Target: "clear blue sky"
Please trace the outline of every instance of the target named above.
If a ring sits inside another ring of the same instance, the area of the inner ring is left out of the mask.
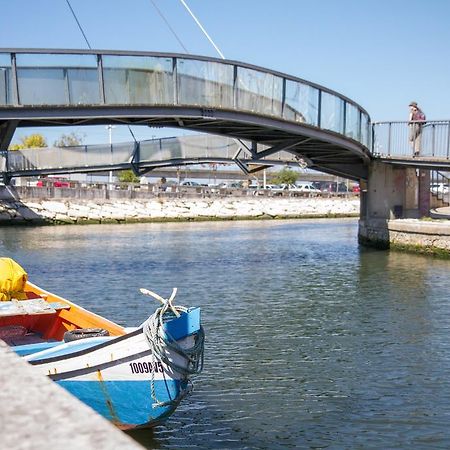
[[[227,58],[262,66],[313,81],[340,92],[362,105],[374,120],[407,120],[409,101],[416,100],[430,119],[450,119],[450,60],[449,56],[450,32],[450,0],[378,0],[377,2],[358,0],[185,0]],[[185,52],[156,11],[151,0],[70,0],[93,49],[110,49]],[[71,48],[88,48],[72,16],[65,0],[0,0],[0,42],[2,47]],[[216,52],[178,0],[154,0],[191,54],[217,56]],[[96,132],[100,141],[107,138],[107,131],[99,127]],[[137,138],[145,138],[142,134],[138,129]]]

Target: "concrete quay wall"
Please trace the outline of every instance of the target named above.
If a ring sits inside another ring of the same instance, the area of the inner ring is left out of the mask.
[[[2,427],[1,448],[17,450],[41,450],[56,449],[75,450],[128,449],[132,450],[142,449],[140,445],[48,378],[36,373],[33,367],[18,357],[4,342],[0,340],[0,383],[2,387],[0,391],[0,422]]]
[[[446,220],[439,221],[435,220],[431,221],[415,219],[395,219],[391,220],[373,219],[359,220],[359,242],[362,244],[384,249],[390,248],[395,249],[423,253],[433,254],[446,257],[450,257],[450,221]]]
[[[329,217],[350,217],[359,215],[359,197],[300,198],[268,197],[249,196],[247,197],[227,197],[193,198],[159,197],[143,199],[86,200],[78,199],[10,199],[0,200],[0,225],[33,224],[66,224],[139,222],[193,220],[226,220],[243,219]]]

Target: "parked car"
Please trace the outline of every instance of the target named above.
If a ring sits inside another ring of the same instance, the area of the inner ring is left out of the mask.
[[[282,195],[284,189],[281,185],[273,184],[266,184],[266,185],[265,189],[269,191],[274,195]]]
[[[70,186],[70,180],[63,178],[47,177],[49,178],[44,178],[40,179],[36,182],[36,186],[39,187],[47,186],[59,188],[69,188]]]
[[[441,194],[448,194],[449,190],[449,186],[443,183],[433,183],[430,185],[430,189],[431,193],[436,194],[434,195]]]
[[[240,182],[223,182],[218,186],[222,189],[237,189],[242,188],[242,183]]]
[[[314,187],[318,189],[323,192],[338,192],[343,193],[348,192],[348,188],[346,184],[347,183],[341,182],[338,183],[334,181],[316,181],[318,182],[313,182]]]
[[[184,181],[180,183],[180,186],[193,187],[198,187],[202,186],[198,183],[194,181]]]
[[[308,182],[299,182],[301,183],[296,183],[296,187],[295,192],[304,193],[314,194],[317,195],[321,193],[321,190],[315,187],[312,183]]]

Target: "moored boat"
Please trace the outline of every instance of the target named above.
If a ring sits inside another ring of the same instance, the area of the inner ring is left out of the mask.
[[[0,337],[18,354],[35,367],[36,371],[46,375],[96,411],[122,429],[154,426],[172,414],[181,400],[190,391],[190,377],[202,370],[204,333],[200,321],[200,309],[173,305],[176,289],[167,300],[146,289],[141,289],[142,293],[158,299],[162,304],[142,325],[134,329],[125,328],[52,293],[45,291],[27,280],[27,275],[19,265],[8,258],[0,258],[0,335]]]

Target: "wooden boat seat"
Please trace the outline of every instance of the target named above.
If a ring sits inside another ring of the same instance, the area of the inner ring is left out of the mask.
[[[0,317],[30,315],[51,314],[55,314],[58,310],[65,309],[70,309],[70,306],[62,303],[49,303],[42,298],[35,298],[27,300],[15,300],[0,302]]]

